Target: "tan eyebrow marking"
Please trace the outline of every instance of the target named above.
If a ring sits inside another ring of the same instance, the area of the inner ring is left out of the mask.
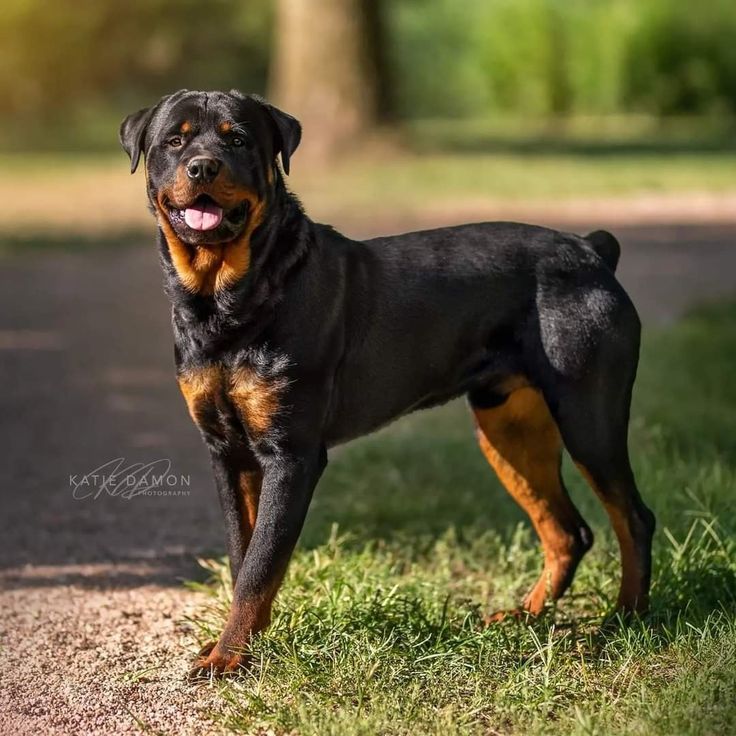
[[[219,125],[219,129],[220,133],[224,134],[229,132],[232,128],[232,123],[228,121],[224,122]]]
[[[192,129],[192,124],[188,120],[181,124],[180,131],[183,135],[184,134],[190,133]]]

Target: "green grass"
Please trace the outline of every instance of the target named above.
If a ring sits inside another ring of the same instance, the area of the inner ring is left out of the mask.
[[[736,140],[733,120],[677,119],[658,121],[648,117],[622,116],[561,120],[509,119],[418,122],[401,130],[401,153],[369,148],[366,155],[341,157],[330,170],[330,177],[301,170],[297,153],[293,165],[296,190],[304,193],[307,203],[321,209],[337,203],[344,210],[366,208],[373,212],[385,209],[387,201],[395,207],[427,209],[490,199],[515,202],[561,200],[585,197],[621,196],[642,193],[720,192],[733,191],[736,166]]]
[[[571,152],[537,152],[521,155],[513,153],[475,153],[463,152],[392,156],[382,158],[350,160],[337,166],[328,177],[296,173],[294,180],[302,184],[294,186],[310,209],[327,212],[332,208],[345,213],[363,210],[374,213],[408,210],[431,211],[436,208],[446,211],[455,205],[480,207],[490,201],[524,203],[572,200],[576,198],[617,197],[641,194],[674,194],[686,192],[727,192],[735,190],[736,152],[717,152],[697,152],[641,154],[633,152],[616,155],[582,154]]]
[[[534,536],[475,448],[465,407],[457,403],[409,418],[335,453],[317,492],[305,532],[277,602],[272,626],[253,646],[256,663],[249,674],[218,685],[221,703],[211,715],[230,731],[314,734],[546,734],[732,734],[736,726],[736,547],[733,508],[736,479],[736,305],[698,311],[669,332],[646,335],[633,415],[631,444],[640,487],[658,516],[651,614],[624,627],[608,619],[617,590],[619,565],[615,541],[597,503],[569,463],[564,471],[575,500],[596,531],[596,544],[580,567],[572,591],[540,620],[482,627],[481,613],[516,603],[539,573],[540,557]],[[223,623],[229,588],[224,563],[211,561],[210,605],[192,622],[201,641],[217,635]]]

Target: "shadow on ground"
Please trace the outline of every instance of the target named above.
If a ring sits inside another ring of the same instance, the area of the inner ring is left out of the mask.
[[[67,233],[60,234],[52,232],[6,233],[0,234],[0,255],[9,256],[19,256],[41,252],[51,255],[61,253],[93,252],[111,249],[127,249],[152,242],[152,229],[143,230],[133,229],[110,233],[101,233],[97,235],[87,233],[71,236]]]

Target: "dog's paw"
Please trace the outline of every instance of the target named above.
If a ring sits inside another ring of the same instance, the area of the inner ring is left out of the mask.
[[[201,649],[195,662],[188,674],[188,679],[192,681],[207,680],[220,677],[233,676],[243,671],[249,666],[251,658],[246,652],[221,646],[219,642],[210,642]]]
[[[515,608],[496,611],[483,617],[483,623],[485,626],[489,626],[508,620],[523,620],[527,618],[531,615],[528,611],[522,608]]]

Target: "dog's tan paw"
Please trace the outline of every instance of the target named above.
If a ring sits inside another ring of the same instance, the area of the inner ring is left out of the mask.
[[[515,608],[513,609],[505,609],[494,612],[483,617],[483,621],[484,625],[489,626],[511,619],[516,620],[524,620],[532,615],[526,610],[522,608]]]
[[[188,679],[195,681],[233,675],[243,671],[250,665],[251,657],[247,653],[220,646],[219,642],[211,642],[204,646],[200,651],[194,665],[189,672]]]

